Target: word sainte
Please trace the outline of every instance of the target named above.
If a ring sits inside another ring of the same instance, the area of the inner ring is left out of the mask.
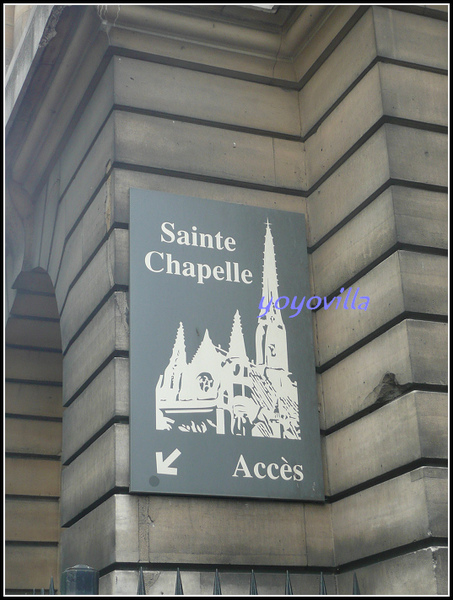
[[[297,305],[297,295],[293,299],[290,308],[296,312],[288,318],[292,318],[298,315],[301,311],[305,303],[307,310],[315,310],[321,307],[321,304],[326,311],[337,299],[335,310],[337,310],[341,304],[341,301],[344,300],[343,306],[344,310],[349,308],[347,303],[349,299],[351,289],[350,287],[344,299],[341,296],[335,297],[328,301],[326,297],[322,298],[318,296],[312,296],[305,302],[305,295]],[[353,309],[367,310],[369,304],[370,298],[366,296],[362,296],[358,299],[361,301],[357,306],[355,305],[360,287],[356,289],[350,308]],[[275,309],[281,310],[287,307],[290,302],[289,298],[285,296],[280,296],[274,303]],[[264,317],[269,311],[273,302],[273,298],[265,305],[265,299],[263,296],[260,302],[259,309],[266,311],[262,314],[259,314],[257,318]],[[344,291],[343,286],[340,291],[341,295]],[[311,305],[312,301],[316,301],[316,305]]]
[[[253,273],[248,269],[241,269],[237,262],[224,261],[224,265],[211,266],[205,263],[195,263],[188,261],[181,262],[173,257],[171,253],[165,253],[154,250],[147,253],[144,259],[146,268],[155,273],[164,272],[168,274],[194,278],[198,284],[202,284],[211,277],[218,281],[250,284],[253,280]],[[196,226],[192,226],[192,231],[178,230],[175,234],[175,224],[170,222],[162,222],[160,241],[169,244],[175,243],[181,246],[190,246],[215,250],[232,252],[236,251],[236,240],[232,237],[225,237],[219,230],[215,235],[199,232]]]

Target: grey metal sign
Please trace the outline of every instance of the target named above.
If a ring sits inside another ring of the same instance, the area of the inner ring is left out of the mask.
[[[130,189],[130,488],[132,492],[316,500],[324,500],[316,390],[311,311],[301,304],[303,297],[310,298],[304,215],[275,210],[173,195],[154,191]]]

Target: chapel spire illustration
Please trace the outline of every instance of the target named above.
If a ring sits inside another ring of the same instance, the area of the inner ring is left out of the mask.
[[[300,439],[300,430],[297,383],[292,380],[288,367],[288,355],[286,330],[280,311],[272,305],[269,312],[258,320],[255,337],[256,353],[256,362],[251,361],[248,357],[239,310],[235,310],[227,352],[212,341],[208,329],[191,360],[187,361],[183,324],[180,323],[168,366],[160,376],[155,391],[156,429],[169,431],[175,428],[185,432],[292,439]],[[278,282],[275,249],[269,221],[267,220],[264,243],[262,295],[266,304],[278,298]]]
[[[287,338],[286,331],[282,317],[281,310],[276,309],[274,303],[279,298],[278,289],[278,280],[275,255],[274,244],[269,222],[267,219],[266,226],[263,267],[263,278],[262,289],[263,305],[267,306],[272,301],[270,308],[267,314],[259,319],[256,334],[256,364],[280,368],[288,372]]]

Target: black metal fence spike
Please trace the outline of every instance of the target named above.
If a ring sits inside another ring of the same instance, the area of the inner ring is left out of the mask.
[[[176,579],[175,594],[176,595],[184,595],[182,584],[179,566],[177,569]]]
[[[361,593],[358,582],[357,577],[355,572],[354,571],[353,578],[353,590],[352,594],[355,595],[361,595]]]
[[[213,595],[222,595],[221,589],[220,580],[218,569],[216,569],[215,572],[214,582]]]
[[[322,571],[320,574],[320,581],[319,594],[322,595],[328,595]]]
[[[138,584],[137,593],[136,595],[146,595],[144,579],[143,571],[142,567],[140,567],[139,572]]]
[[[250,587],[250,594],[248,595],[258,595],[258,593],[255,576],[253,569],[251,572]]]
[[[49,590],[49,595],[55,595],[54,582],[52,575],[50,579]]]
[[[286,571],[286,576],[285,591],[285,595],[293,595],[293,592],[291,583],[290,578],[289,571]]]

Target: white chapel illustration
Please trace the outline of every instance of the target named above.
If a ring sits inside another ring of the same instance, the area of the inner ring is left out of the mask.
[[[300,431],[297,383],[292,381],[288,366],[287,336],[281,313],[272,303],[269,313],[258,319],[255,342],[256,362],[251,361],[247,355],[239,310],[234,315],[228,351],[214,345],[206,328],[203,340],[189,363],[186,354],[183,323],[179,325],[169,364],[159,378],[156,388],[156,429],[161,430],[172,430],[177,427],[180,431],[289,439],[300,439]],[[264,250],[262,298],[264,307],[278,298],[278,283],[274,245],[269,220],[266,224]]]

